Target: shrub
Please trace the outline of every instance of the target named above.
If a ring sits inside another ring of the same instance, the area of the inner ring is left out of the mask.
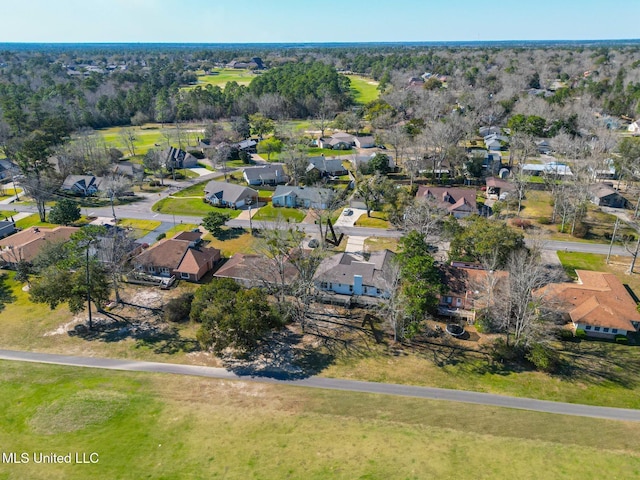
[[[617,335],[616,334],[615,339],[616,343],[621,344],[628,344],[628,338],[624,335],[619,335],[621,334]]]
[[[172,299],[164,306],[164,320],[172,322],[182,322],[188,320],[194,295],[193,293],[189,292]]]
[[[188,153],[192,155],[197,159],[203,159],[205,158],[203,153],[199,150],[189,150]]]
[[[555,370],[557,366],[557,361],[555,353],[549,348],[541,344],[537,343],[531,346],[525,355],[525,358],[535,366],[539,371],[551,372]]]
[[[491,352],[492,360],[502,363],[506,361],[513,361],[518,359],[522,357],[522,352],[518,349],[513,346],[507,344],[504,339],[500,338],[494,342]]]
[[[579,238],[585,238],[589,235],[591,228],[590,226],[582,222],[577,222],[574,229],[573,234],[574,237]]]
[[[157,180],[150,180],[149,182],[149,186],[152,187],[154,187],[161,186],[161,182]]]
[[[160,233],[156,238],[157,241],[159,241],[165,238],[166,238],[166,233]]]
[[[583,339],[587,337],[586,333],[584,329],[577,328],[575,332],[575,337],[581,339]]]
[[[574,334],[572,331],[565,329],[560,329],[558,332],[558,336],[561,340],[565,341],[569,341],[574,339]]]
[[[548,225],[552,224],[551,218],[550,217],[542,216],[543,217],[539,217],[538,222],[542,225]]]
[[[526,219],[519,218],[515,218],[511,220],[511,222],[512,226],[523,229],[523,230],[526,229],[531,228],[532,224],[532,222]]]

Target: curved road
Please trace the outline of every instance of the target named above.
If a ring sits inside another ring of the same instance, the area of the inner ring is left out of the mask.
[[[412,397],[468,403],[527,410],[548,413],[599,418],[612,420],[640,422],[640,410],[593,406],[540,400],[484,393],[404,385],[327,378],[315,376],[296,380],[284,380],[270,377],[242,376],[221,368],[163,363],[88,357],[82,357],[7,350],[0,350],[0,360],[21,361],[28,362],[129,371],[163,373],[198,376],[220,379],[258,382],[315,388]]]

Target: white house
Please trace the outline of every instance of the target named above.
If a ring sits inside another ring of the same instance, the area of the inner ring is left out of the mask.
[[[633,135],[640,135],[640,119],[638,119],[630,124],[628,127],[628,132],[629,132]]]

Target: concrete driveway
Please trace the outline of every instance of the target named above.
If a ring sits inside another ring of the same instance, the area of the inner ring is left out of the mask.
[[[342,212],[339,217],[335,222],[334,226],[339,227],[353,227],[362,214],[366,214],[366,210],[362,209],[354,208],[345,208]],[[352,211],[352,215],[346,215],[347,211]]]

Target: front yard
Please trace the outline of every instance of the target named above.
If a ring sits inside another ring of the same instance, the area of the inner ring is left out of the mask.
[[[152,206],[153,211],[165,214],[169,214],[195,216],[203,216],[212,211],[216,211],[229,214],[232,218],[236,218],[241,212],[241,210],[215,207],[209,204],[204,202],[202,198],[173,198],[167,197],[159,201]]]
[[[253,221],[274,221],[280,218],[296,223],[300,223],[306,216],[306,212],[295,208],[279,207],[275,207],[271,204],[267,204],[259,209],[257,213],[253,217]]]

